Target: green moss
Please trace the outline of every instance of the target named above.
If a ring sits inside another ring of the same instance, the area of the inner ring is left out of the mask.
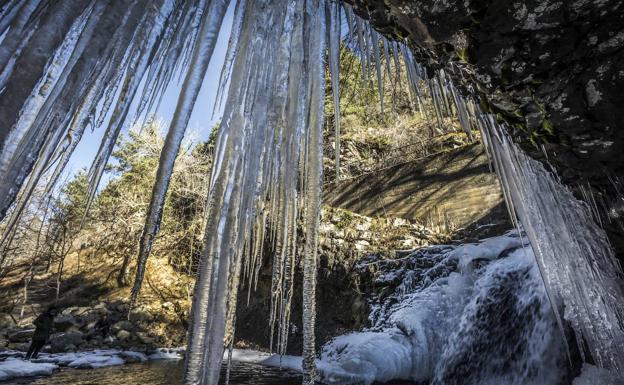
[[[468,57],[468,52],[467,48],[463,48],[456,51],[457,53],[457,55],[462,62],[467,63],[469,62]]]
[[[352,222],[353,221],[353,217],[351,213],[347,211],[343,211],[339,213],[340,217],[340,220],[336,223],[336,227],[340,229],[344,229],[348,227]]]
[[[550,135],[554,135],[554,127],[551,121],[547,119],[545,119],[542,124],[542,129]]]

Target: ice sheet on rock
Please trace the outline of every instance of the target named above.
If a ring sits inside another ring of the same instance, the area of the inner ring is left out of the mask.
[[[86,355],[81,355],[67,364],[68,367],[79,369],[98,368],[113,366],[123,365],[126,361],[118,355],[114,354],[109,355],[105,354],[84,354]]]
[[[18,358],[9,358],[3,361],[0,361],[0,381],[4,381],[17,378],[47,375],[51,374],[60,367],[55,364],[49,363],[25,361]]]
[[[34,361],[38,362],[53,363],[60,366],[64,366],[81,369],[90,368],[96,368],[121,365],[127,362],[147,361],[148,357],[144,353],[132,351],[125,351],[113,349],[98,350],[77,352],[61,353],[53,353],[51,354],[43,353]]]
[[[573,380],[572,385],[624,385],[624,379],[616,373],[610,371],[605,369],[599,368],[593,365],[587,364],[583,364],[581,375]]]
[[[323,347],[319,369],[322,381],[329,384],[370,384],[375,381],[384,382],[392,380],[410,380],[412,373],[412,349],[408,338],[399,329],[391,328],[383,331],[373,331],[357,332],[338,337]]]
[[[259,363],[263,362],[273,355],[272,354],[264,352],[252,350],[242,349],[232,349],[232,355],[231,360],[238,362],[255,363]],[[228,352],[224,353],[224,358],[226,357],[227,353]]]
[[[516,232],[510,232],[505,236],[489,238],[477,244],[465,244],[458,247],[449,253],[449,257],[457,260],[461,272],[467,270],[473,261],[481,259],[490,260],[498,258],[506,250],[511,250],[522,246],[531,247],[525,238],[517,236]]]
[[[284,355],[274,354],[259,362],[258,363],[262,365],[279,368],[293,370],[293,371],[302,372],[302,364],[303,358],[300,356]]]
[[[41,353],[37,358],[30,361],[22,360],[23,352],[6,351],[2,353],[2,358],[6,357],[6,359],[0,362],[0,381],[15,378],[44,375],[50,375],[60,367],[68,367],[76,369],[91,369],[122,365],[126,363],[143,362],[148,361],[148,356],[142,352],[130,351],[125,351],[113,349],[104,349],[91,351],[60,353]]]
[[[184,348],[159,348],[154,352],[148,355],[148,360],[178,360],[184,358]]]

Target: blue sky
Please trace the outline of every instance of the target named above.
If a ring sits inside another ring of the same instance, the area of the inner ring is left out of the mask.
[[[213,127],[221,118],[223,111],[222,107],[215,112],[213,118],[213,109],[222,65],[224,61],[233,18],[233,2],[225,16],[220,34],[197,100],[186,131],[186,137],[190,136],[195,139],[207,139]],[[106,122],[94,132],[87,130],[72,156],[66,170],[66,174],[73,175],[81,169],[89,167],[95,156],[106,127]],[[165,129],[169,125],[176,107],[177,100],[183,80],[175,77],[165,92],[161,104],[157,110],[152,112],[156,118],[163,121]],[[129,122],[124,129],[125,134],[131,126]],[[105,175],[102,185],[107,180]],[[128,121],[133,120],[130,115]]]

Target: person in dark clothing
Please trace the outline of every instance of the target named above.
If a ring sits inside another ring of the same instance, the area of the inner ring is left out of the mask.
[[[102,338],[104,339],[109,335],[111,326],[111,322],[109,318],[107,313],[104,313],[97,323],[96,328],[99,332],[100,333]]]
[[[87,338],[90,342],[96,341],[100,342],[106,339],[110,332],[111,325],[111,321],[109,318],[108,314],[104,313],[98,321],[94,325],[88,333]]]
[[[39,352],[45,345],[52,331],[54,323],[54,319],[58,313],[58,309],[51,307],[36,318],[33,322],[36,328],[32,338],[31,344],[26,355],[25,359],[29,360],[32,358],[37,358]]]

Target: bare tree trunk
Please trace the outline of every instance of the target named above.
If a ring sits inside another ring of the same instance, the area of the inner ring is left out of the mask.
[[[130,261],[130,253],[126,253],[124,256],[121,268],[117,277],[117,282],[119,287],[123,287],[128,286],[128,280],[127,280]]]

